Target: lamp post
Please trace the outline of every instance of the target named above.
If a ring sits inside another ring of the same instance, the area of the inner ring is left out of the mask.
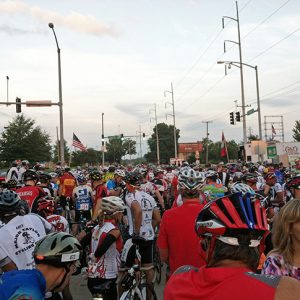
[[[104,113],[102,113],[102,167],[104,167],[105,161],[104,154],[105,156],[104,152],[105,154],[105,146],[104,131]]]
[[[255,70],[256,78],[256,84],[257,102],[258,121],[259,129],[259,139],[262,140],[262,128],[261,117],[260,98],[259,90],[258,73],[258,67],[256,66],[249,65],[249,64],[232,61],[219,61],[216,63],[221,64],[225,64],[230,66],[232,65],[239,68],[243,65],[251,68]],[[245,118],[245,116],[242,117]]]
[[[62,164],[63,166],[65,161],[64,156],[64,145],[63,118],[63,110],[62,93],[62,89],[61,70],[61,65],[60,50],[57,39],[56,34],[54,30],[54,25],[53,23],[49,23],[48,26],[51,28],[55,38],[57,48],[58,60],[58,71],[59,91],[59,100],[58,104],[59,108],[60,131],[60,160]]]
[[[6,76],[7,84],[7,104],[9,101],[9,76]]]

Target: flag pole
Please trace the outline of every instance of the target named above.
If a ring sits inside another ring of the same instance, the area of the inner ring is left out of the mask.
[[[227,161],[229,164],[229,158],[228,151],[226,138],[224,136],[225,140],[225,145],[226,153]]]

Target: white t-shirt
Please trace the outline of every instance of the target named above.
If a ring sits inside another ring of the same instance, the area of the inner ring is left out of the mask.
[[[65,217],[58,215],[54,214],[52,215],[51,215],[46,218],[48,222],[52,224],[56,232],[65,232],[69,233],[69,224]]]
[[[16,216],[6,224],[0,229],[0,267],[6,264],[5,262],[8,258],[15,263],[19,270],[24,269],[30,269],[34,268],[33,250],[37,241],[44,237],[48,233],[52,230],[52,225],[45,220],[41,217],[35,214],[30,214],[22,216]]]
[[[156,207],[156,203],[153,197],[146,193],[142,191],[135,191],[135,193],[128,193],[125,198],[127,214],[128,218],[129,226],[129,234],[132,235],[133,233],[134,225],[133,221],[133,216],[131,210],[131,206],[134,201],[136,201],[140,204],[142,211],[142,222],[139,235],[147,240],[153,240],[154,238],[154,231],[152,225],[152,219],[153,211]]]

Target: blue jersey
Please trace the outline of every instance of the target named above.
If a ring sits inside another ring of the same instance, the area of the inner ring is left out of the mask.
[[[0,299],[11,300],[43,300],[45,295],[46,289],[46,282],[44,277],[40,271],[35,269],[30,270],[16,270],[3,273],[0,277]]]
[[[108,190],[109,191],[115,189],[117,186],[115,181],[111,179],[112,180],[108,180],[106,185]]]

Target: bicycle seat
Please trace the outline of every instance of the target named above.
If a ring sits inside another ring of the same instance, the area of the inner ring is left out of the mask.
[[[103,283],[95,286],[94,285],[93,289],[95,293],[99,293],[99,294],[107,292],[111,289],[113,282],[111,281],[107,281]]]

